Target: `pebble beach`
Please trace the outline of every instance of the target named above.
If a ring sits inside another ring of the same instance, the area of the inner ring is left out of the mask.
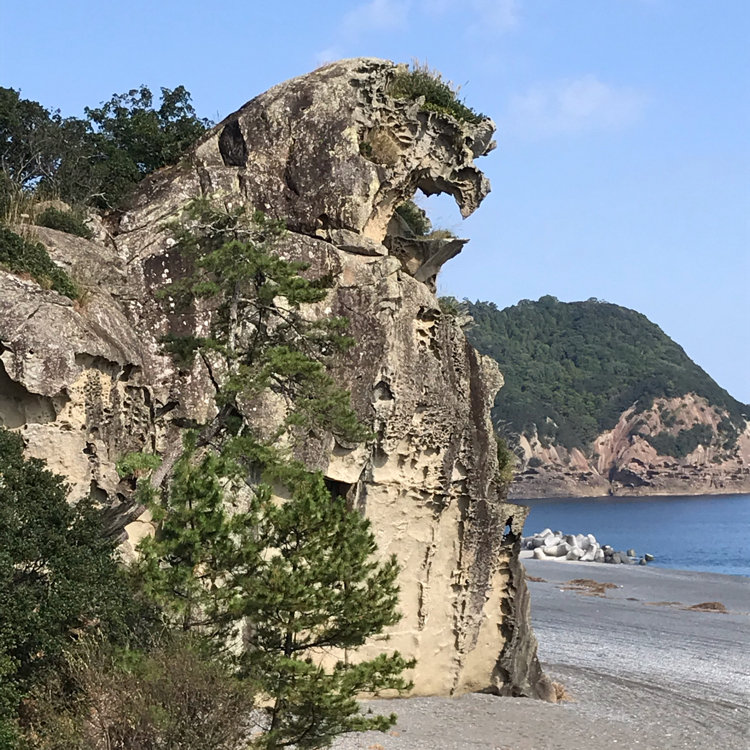
[[[532,599],[532,622],[539,644],[539,655],[548,677],[564,686],[570,700],[553,705],[530,699],[473,694],[454,698],[413,698],[370,702],[369,707],[380,713],[396,712],[400,720],[389,733],[352,734],[339,738],[332,746],[337,750],[536,750],[593,745],[634,750],[750,750],[750,578],[647,567],[529,559],[530,553],[523,553]]]

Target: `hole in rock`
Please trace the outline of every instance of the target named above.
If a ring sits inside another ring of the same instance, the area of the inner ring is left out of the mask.
[[[417,189],[413,201],[426,213],[431,225],[431,232],[446,231],[455,236],[459,236],[462,229],[463,218],[453,196],[447,193],[426,193],[421,189]]]
[[[348,495],[353,485],[343,481],[333,479],[329,477],[324,477],[324,482],[333,499],[340,497],[346,500],[348,499]]]
[[[511,517],[506,520],[505,528],[503,533],[502,542],[503,544],[516,542],[517,535],[513,532],[512,527],[513,518]]]
[[[390,401],[394,399],[393,393],[390,387],[386,382],[381,380],[375,386],[373,390],[374,401]]]
[[[0,425],[10,429],[18,428],[28,423],[34,423],[41,424],[54,422],[56,418],[56,412],[51,398],[28,392],[24,387],[9,377],[1,360],[0,363]]]
[[[90,489],[89,493],[92,500],[100,506],[109,505],[109,501],[108,494],[96,484],[96,482],[92,480],[90,484]]]
[[[247,162],[247,146],[239,124],[238,120],[233,120],[224,127],[219,137],[219,150],[225,166],[244,167]]]

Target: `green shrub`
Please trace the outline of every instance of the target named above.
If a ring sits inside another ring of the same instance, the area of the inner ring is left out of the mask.
[[[116,467],[118,473],[121,478],[132,477],[139,478],[160,466],[162,461],[160,457],[153,454],[138,452],[130,452],[117,462]]]
[[[83,634],[96,632],[114,637],[130,628],[130,622],[140,622],[144,617],[135,608],[129,580],[118,564],[115,540],[105,538],[100,514],[88,500],[72,505],[68,503],[63,479],[47,470],[41,460],[24,458],[22,438],[0,426],[0,720],[6,720],[4,731],[9,732],[7,721],[13,721],[19,704],[27,693],[57,668],[66,650]]]
[[[89,240],[93,238],[93,233],[89,227],[85,224],[81,216],[73,212],[62,211],[51,206],[49,206],[40,214],[36,221],[36,225],[57,230],[78,236]]]
[[[12,231],[6,226],[0,225],[0,266],[16,274],[28,274],[44,288],[50,288],[72,299],[77,299],[79,295],[77,288],[66,272],[55,265],[52,261],[46,249],[41,243],[26,239]]]
[[[148,652],[117,649],[104,642],[87,638],[72,648],[61,668],[33,693],[25,706],[23,724],[34,750],[92,750],[107,748],[114,750],[234,750],[244,746],[254,702],[253,686],[236,678],[230,661],[206,653],[200,640],[190,634],[168,633]]]
[[[532,456],[528,462],[528,466],[532,468],[536,468],[541,467],[543,463],[542,459],[536,456]]]
[[[444,296],[438,298],[438,304],[443,315],[454,318],[458,317],[462,310],[459,302],[454,296]]]
[[[516,464],[516,457],[508,444],[507,440],[503,437],[496,435],[498,467],[498,480],[503,491],[506,491],[512,481]]]
[[[458,99],[458,89],[453,87],[449,82],[443,80],[440,72],[431,70],[427,65],[414,64],[412,70],[397,73],[391,85],[390,92],[395,98],[416,100],[420,97],[424,97],[423,109],[449,115],[460,121],[477,123],[486,118],[483,114],[477,112]]]
[[[714,436],[713,430],[709,424],[695,424],[690,429],[682,430],[675,436],[667,432],[661,432],[653,436],[646,436],[647,441],[662,455],[666,455],[679,459],[684,458],[691,453],[700,445],[709,446]]]
[[[404,221],[412,232],[418,236],[426,236],[431,232],[432,226],[430,221],[425,212],[411,200],[407,201],[396,207],[396,212]]]

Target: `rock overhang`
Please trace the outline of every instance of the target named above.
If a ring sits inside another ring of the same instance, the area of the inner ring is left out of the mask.
[[[424,101],[396,98],[390,92],[395,77],[407,67],[376,58],[356,58],[334,62],[273,88],[251,100],[211,129],[178,166],[154,175],[120,220],[117,232],[126,257],[160,251],[158,247],[138,241],[139,227],[152,223],[154,200],[173,213],[191,196],[217,197],[228,205],[240,203],[285,221],[290,231],[335,242],[343,233],[354,233],[361,238],[365,255],[384,242],[395,208],[420,190],[426,195],[445,193],[452,195],[463,217],[471,215],[490,191],[489,181],[473,161],[494,149],[494,123],[488,117],[472,123],[423,108]],[[451,256],[461,248],[454,244]]]

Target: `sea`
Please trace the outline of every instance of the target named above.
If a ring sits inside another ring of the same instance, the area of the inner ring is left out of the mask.
[[[565,498],[521,500],[513,501],[531,507],[524,529],[524,535],[528,536],[547,528],[569,534],[592,533],[600,544],[609,544],[617,550],[635,549],[639,556],[649,552],[656,558],[650,565],[674,569],[682,569],[750,577],[750,494],[729,495],[616,497],[598,498]]]

